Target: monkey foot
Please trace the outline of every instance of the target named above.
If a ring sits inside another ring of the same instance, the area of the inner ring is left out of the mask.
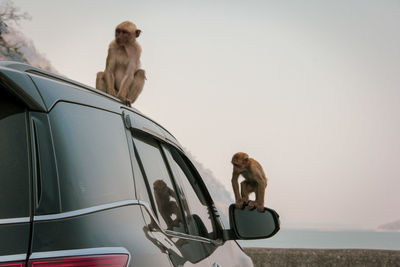
[[[125,100],[123,101],[124,105],[125,105],[129,107],[133,107],[131,106],[131,102],[129,100]]]
[[[264,207],[259,208],[258,206],[257,211],[260,212],[264,212]]]

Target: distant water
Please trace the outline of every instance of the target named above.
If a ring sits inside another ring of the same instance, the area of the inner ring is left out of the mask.
[[[281,229],[276,235],[268,239],[239,241],[240,244],[244,247],[256,247],[279,248],[306,248],[329,249],[373,249],[396,250],[400,250],[400,232],[387,232],[365,231],[329,231],[309,230]]]

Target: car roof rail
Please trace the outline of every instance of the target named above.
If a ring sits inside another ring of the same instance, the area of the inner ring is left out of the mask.
[[[83,84],[60,75],[40,68],[32,66],[28,64],[19,62],[11,61],[0,61],[0,67],[4,67],[23,72],[33,74],[44,77],[50,79],[76,86],[84,89],[111,99],[121,103],[123,102],[121,100],[102,91],[84,84]]]

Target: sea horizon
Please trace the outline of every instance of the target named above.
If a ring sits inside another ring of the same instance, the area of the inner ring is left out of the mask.
[[[244,247],[286,248],[324,249],[367,249],[390,250],[400,250],[400,232],[392,231],[380,231],[376,229],[349,229],[327,228],[322,229],[306,228],[283,228],[274,236],[268,239],[252,240],[245,240],[239,241],[239,244]]]

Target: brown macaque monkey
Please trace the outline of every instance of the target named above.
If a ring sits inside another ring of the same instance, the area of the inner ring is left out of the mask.
[[[267,178],[262,167],[256,160],[249,157],[247,153],[239,152],[234,154],[232,158],[233,169],[232,180],[231,180],[235,197],[235,207],[241,209],[245,203],[248,203],[248,209],[256,208],[260,212],[264,212],[264,197],[267,184]],[[245,180],[241,184],[241,193],[239,194],[238,178],[241,173]],[[256,201],[249,201],[249,193],[255,192],[256,197]]]
[[[96,88],[121,99],[125,104],[129,105],[134,102],[142,91],[145,81],[145,72],[143,69],[139,69],[140,65],[141,47],[135,39],[140,36],[141,30],[137,29],[135,24],[129,21],[125,21],[118,25],[115,30],[115,39],[110,43],[107,57],[105,71],[97,73],[96,82]]]

